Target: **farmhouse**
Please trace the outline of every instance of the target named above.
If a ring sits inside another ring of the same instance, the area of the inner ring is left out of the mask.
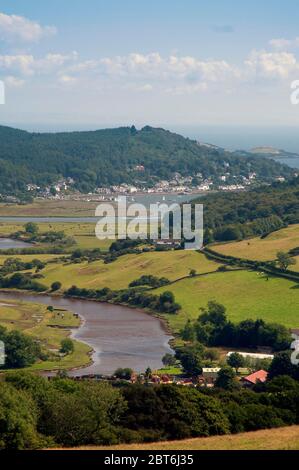
[[[181,244],[181,240],[177,239],[159,239],[155,241],[155,245],[158,247],[175,248],[179,248]]]
[[[242,382],[245,387],[251,387],[255,385],[259,382],[263,383],[266,382],[268,374],[265,370],[259,370],[248,376],[241,379]]]

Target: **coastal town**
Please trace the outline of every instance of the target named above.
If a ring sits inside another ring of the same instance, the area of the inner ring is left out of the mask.
[[[113,200],[119,195],[125,195],[132,196],[136,195],[167,194],[185,195],[203,193],[214,191],[232,192],[239,191],[244,191],[256,186],[257,180],[257,176],[255,172],[250,172],[245,176],[235,176],[228,171],[224,174],[215,178],[204,178],[200,172],[193,175],[183,176],[177,171],[171,180],[160,180],[150,186],[146,181],[134,180],[133,184],[124,183],[115,185],[96,187],[93,192],[84,195],[76,190],[76,181],[72,178],[62,178],[52,185],[43,187],[36,184],[29,183],[26,187],[27,193],[36,198],[60,200],[77,199],[108,200]],[[134,168],[135,171],[144,172],[145,170],[144,165],[139,165]],[[280,182],[284,182],[285,178],[281,176],[277,176],[274,181]],[[12,199],[8,195],[7,199]]]

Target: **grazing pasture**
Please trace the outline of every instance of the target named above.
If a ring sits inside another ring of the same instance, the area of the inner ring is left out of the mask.
[[[299,247],[299,224],[291,225],[287,228],[271,233],[270,235],[263,239],[257,237],[252,239],[229,243],[214,245],[213,248],[216,252],[226,255],[248,259],[255,260],[267,261],[276,259],[276,255],[278,251],[282,251],[287,252],[294,248]],[[291,269],[294,269],[293,265]],[[299,268],[297,265],[297,271]]]
[[[216,271],[221,264],[208,260],[205,256],[194,251],[168,251],[164,252],[152,252],[137,254],[125,255],[120,257],[112,263],[106,264],[101,260],[90,263],[84,262],[77,264],[54,263],[47,266],[42,272],[45,278],[40,281],[49,286],[56,281],[61,281],[64,290],[74,285],[85,288],[96,289],[106,287],[116,290],[127,288],[132,281],[144,275],[149,274],[159,277],[165,277],[172,281],[185,276],[188,276],[191,269],[195,269],[199,273],[204,273]]]
[[[200,307],[205,307],[210,300],[214,300],[226,306],[228,318],[234,322],[238,322],[249,318],[254,319],[260,318],[268,322],[275,322],[290,327],[299,327],[299,287],[297,283],[278,277],[271,277],[252,271],[243,270],[241,271],[219,272],[200,277],[187,279],[153,291],[158,294],[166,290],[172,291],[177,301],[182,305],[182,311],[177,315],[166,315],[170,325],[176,332],[183,326],[188,318],[194,319],[198,317]]]

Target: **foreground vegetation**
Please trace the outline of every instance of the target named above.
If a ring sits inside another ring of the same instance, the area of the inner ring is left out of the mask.
[[[0,402],[1,424],[0,449],[24,449],[62,445],[67,447],[93,445],[115,445],[119,443],[138,443],[224,435],[299,424],[299,383],[287,376],[276,376],[266,384],[257,386],[255,391],[241,390],[237,387],[229,389],[217,387],[213,390],[199,389],[174,385],[149,386],[121,384],[112,385],[105,382],[82,381],[77,382],[61,377],[54,378],[50,381],[28,373],[12,372],[3,376],[0,385]]]

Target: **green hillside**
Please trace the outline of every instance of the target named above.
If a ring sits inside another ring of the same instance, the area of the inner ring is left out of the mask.
[[[256,172],[257,181],[269,181],[278,176],[290,177],[295,172],[286,166],[271,160],[253,155],[243,156],[216,148],[203,146],[194,141],[165,130],[147,126],[138,132],[134,126],[88,132],[50,133],[31,133],[0,126],[0,194],[12,194],[18,191],[23,191],[28,183],[43,185],[56,181],[60,177],[72,177],[75,181],[75,187],[84,192],[91,191],[96,187],[106,185],[135,182],[139,179],[146,183],[151,183],[158,179],[171,178],[175,172],[180,172],[183,176],[201,174],[205,178],[217,178],[225,173],[229,167],[230,174],[237,177],[246,176],[251,172]],[[142,173],[135,170],[136,165],[142,165],[146,168]]]

